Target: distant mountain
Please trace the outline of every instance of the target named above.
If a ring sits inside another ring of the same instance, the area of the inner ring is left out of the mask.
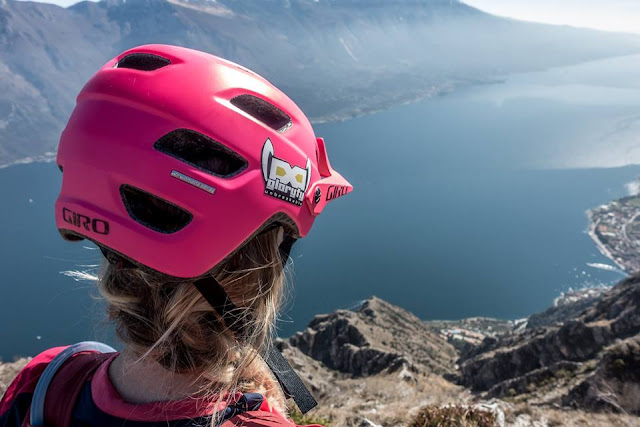
[[[453,0],[318,0],[104,0],[98,3],[83,2],[66,9],[49,4],[0,0],[0,166],[20,160],[53,155],[60,132],[73,106],[75,95],[94,71],[110,58],[124,49],[147,43],[169,43],[204,50],[238,62],[262,74],[284,90],[316,120],[338,119],[387,107],[392,104],[444,92],[463,84],[486,81],[511,72],[540,69],[640,51],[640,37],[526,23],[495,17]]]

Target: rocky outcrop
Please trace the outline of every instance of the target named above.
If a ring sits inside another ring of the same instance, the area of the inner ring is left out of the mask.
[[[6,390],[17,375],[20,371],[32,358],[21,358],[13,362],[7,363],[0,363],[0,399],[2,395],[3,396]]]
[[[385,372],[395,372],[405,367],[411,371],[419,370],[440,373],[452,372],[457,354],[453,347],[437,334],[426,328],[423,322],[411,313],[378,298],[374,297],[363,302],[358,310],[339,310],[330,314],[315,316],[305,331],[296,334],[289,339],[290,344],[305,354],[334,370],[356,376],[367,376]]]
[[[595,371],[584,381],[570,391],[563,399],[563,403],[568,406],[604,412],[627,413],[640,415],[640,336],[635,336],[612,346],[606,350]]]
[[[534,370],[516,378],[500,382],[494,386],[488,391],[487,396],[501,398],[527,393],[538,387],[558,380],[577,371],[581,368],[581,364],[577,362],[561,361],[549,366]]]
[[[459,382],[475,391],[494,397],[510,397],[523,394],[529,402],[533,399],[548,404],[558,404],[594,411],[640,414],[640,275],[625,280],[579,308],[575,305],[569,309],[579,312],[576,316],[560,323],[554,313],[546,319],[556,319],[547,326],[541,326],[518,333],[502,337],[477,348],[473,356],[461,361]]]
[[[524,401],[547,407],[569,406],[583,410],[637,414],[640,406],[640,277],[633,277],[606,291],[563,303],[537,317],[539,324],[532,328],[514,327],[515,323],[503,325],[499,333],[485,336],[484,340],[463,351],[457,350],[459,370],[453,365],[454,348],[447,340],[447,333],[461,335],[463,330],[472,337],[483,335],[477,319],[471,325],[469,321],[447,322],[423,322],[408,312],[375,297],[367,300],[357,310],[339,310],[331,314],[315,316],[305,331],[297,333],[281,345],[287,356],[301,372],[315,392],[323,396],[331,396],[337,393],[335,384],[347,384],[346,381],[365,382],[369,388],[386,378],[386,388],[395,381],[408,390],[423,382],[425,373],[441,375],[471,389],[477,397],[505,399],[521,396]]]
[[[524,375],[535,370],[563,361],[581,361],[593,358],[612,338],[602,326],[589,327],[583,322],[576,320],[572,320],[559,327],[536,334],[528,334],[518,337],[522,341],[512,345],[504,346],[498,344],[497,349],[474,357],[462,363],[461,367],[462,383],[476,391],[486,391],[500,382],[510,380]]]

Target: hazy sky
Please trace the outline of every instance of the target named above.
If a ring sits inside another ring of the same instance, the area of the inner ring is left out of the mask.
[[[471,5],[494,14],[525,20],[598,29],[609,31],[640,33],[640,0],[461,0]],[[45,2],[57,4],[64,7],[77,3],[80,0],[44,0]]]
[[[462,0],[466,3],[494,14],[525,20],[557,24],[564,24],[573,26],[594,28],[609,31],[640,33],[640,0]]]

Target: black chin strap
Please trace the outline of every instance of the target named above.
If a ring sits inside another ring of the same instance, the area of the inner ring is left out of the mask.
[[[304,414],[315,407],[317,403],[315,399],[285,358],[274,346],[270,346],[267,352],[263,357],[265,361],[282,387],[285,394],[293,399],[300,410]],[[236,307],[230,299],[219,282],[213,276],[207,276],[194,282],[197,289],[223,320],[228,328],[235,332],[239,338],[243,336],[245,323],[243,316],[243,310]]]

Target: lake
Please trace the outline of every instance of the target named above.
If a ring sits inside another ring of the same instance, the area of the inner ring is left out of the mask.
[[[517,319],[548,307],[556,296],[571,288],[615,283],[622,274],[591,268],[586,263],[608,263],[588,237],[585,210],[626,194],[625,185],[640,175],[640,59],[638,55],[507,77],[502,83],[460,89],[454,93],[343,122],[316,125],[316,134],[325,138],[333,166],[354,184],[355,192],[331,204],[318,219],[310,235],[293,249],[294,283],[280,329],[283,337],[303,328],[313,315],[355,305],[374,294],[408,309],[424,319],[452,319],[477,315]],[[54,226],[53,205],[62,176],[53,163],[14,166],[0,171],[0,194],[4,208],[0,213],[0,281],[3,287],[0,310],[0,356],[6,361],[17,355],[32,355],[48,347],[89,339],[111,340],[100,303],[91,297],[93,284],[63,275],[62,271],[90,269],[99,262],[99,251],[85,242],[72,244],[61,240]]]

